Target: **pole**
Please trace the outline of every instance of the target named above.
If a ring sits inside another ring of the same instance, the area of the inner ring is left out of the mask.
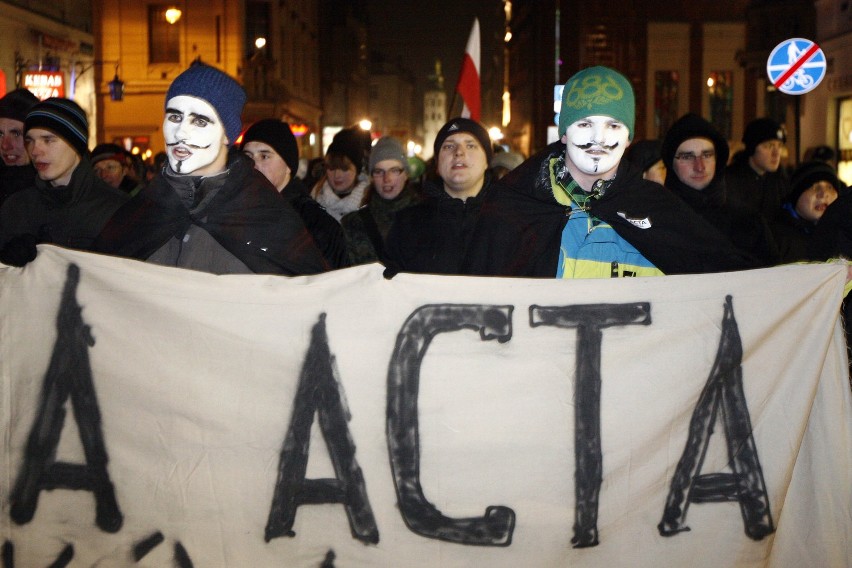
[[[801,95],[794,98],[794,111],[795,145],[794,143],[795,151],[795,158],[792,166],[798,165],[801,157],[800,148],[801,143],[800,128]]]
[[[560,84],[560,19],[561,17],[559,3],[560,0],[556,0],[555,23],[555,46],[554,75],[555,77],[554,84]]]

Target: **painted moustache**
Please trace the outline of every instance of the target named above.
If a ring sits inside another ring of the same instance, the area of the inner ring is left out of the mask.
[[[581,150],[587,150],[594,147],[598,147],[608,151],[612,151],[619,146],[618,142],[610,146],[603,144],[599,144],[591,142],[589,143],[580,145],[574,144],[575,147]]]
[[[608,152],[610,152],[619,146],[618,142],[612,145],[606,145],[606,144],[590,142],[590,143],[580,145],[574,144],[575,147],[581,150],[586,151],[594,148],[602,150]],[[596,173],[598,170],[600,158],[599,156],[592,156],[595,167],[594,169]]]
[[[167,148],[173,148],[177,146],[181,146],[187,148],[189,151],[189,155],[183,156],[172,154],[177,160],[176,169],[176,173],[181,173],[183,160],[187,159],[193,150],[205,150],[210,148],[213,144],[209,144],[205,146],[200,146],[189,143],[183,140],[180,140],[173,143],[166,143]]]

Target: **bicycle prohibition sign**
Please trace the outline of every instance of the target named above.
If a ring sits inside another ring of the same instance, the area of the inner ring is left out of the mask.
[[[826,58],[824,53],[818,45],[811,40],[800,38],[792,38],[777,45],[770,54],[767,63],[767,72],[770,82],[780,91],[785,94],[796,95],[807,93],[817,87],[826,74]]]

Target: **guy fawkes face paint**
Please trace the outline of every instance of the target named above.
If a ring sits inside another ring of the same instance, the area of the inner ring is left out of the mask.
[[[610,117],[597,115],[583,118],[574,122],[567,128],[562,140],[567,146],[566,159],[571,161],[579,170],[585,174],[608,179],[617,167],[629,143],[629,129],[621,122]]]
[[[224,170],[227,162],[227,139],[224,128],[214,108],[204,100],[190,96],[180,95],[168,100],[163,127],[169,164],[174,172],[185,175],[214,175]]]

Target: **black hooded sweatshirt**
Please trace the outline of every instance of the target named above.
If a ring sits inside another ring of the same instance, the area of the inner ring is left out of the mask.
[[[725,167],[729,154],[729,148],[727,142],[710,123],[698,115],[690,113],[682,117],[673,124],[663,141],[662,156],[667,172],[665,186],[729,239],[737,247],[753,256],[763,266],[772,266],[781,262],[781,256],[770,229],[763,217],[743,207],[728,202],[725,187]],[[681,181],[675,173],[674,158],[677,149],[683,142],[693,138],[704,138],[711,141],[715,149],[715,166],[714,177],[708,186],[701,190],[694,189]]]

